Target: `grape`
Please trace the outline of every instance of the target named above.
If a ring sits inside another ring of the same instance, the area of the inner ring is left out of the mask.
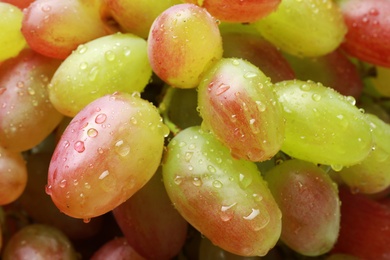
[[[25,8],[27,8],[31,3],[35,1],[36,0],[1,0],[0,2],[3,2],[11,4],[15,6],[16,6],[22,10]]]
[[[192,4],[178,4],[167,9],[158,16],[152,24],[148,38],[148,57],[153,70],[160,78],[170,85],[181,88],[194,88],[199,84],[202,73],[211,65],[222,57],[222,41],[217,22],[205,9]]]
[[[43,55],[59,59],[65,59],[79,45],[87,42],[93,39],[112,33],[114,30],[104,23],[100,16],[100,7],[97,1],[65,0],[67,1],[47,0],[35,0],[28,8],[24,9],[24,13],[21,30],[29,46],[34,50]]]
[[[50,100],[57,110],[66,116],[73,117],[84,107],[92,101],[107,94],[111,94],[117,91],[130,93],[135,92],[142,92],[149,81],[151,77],[152,71],[147,57],[146,46],[146,41],[140,37],[130,34],[118,34],[120,33],[98,38],[85,44],[79,45],[76,51],[67,57],[55,73],[49,85],[49,92]]]
[[[285,138],[281,150],[290,156],[315,163],[330,165],[336,170],[340,170],[342,166],[350,166],[358,163],[368,156],[372,149],[373,145],[373,140],[370,126],[363,113],[354,105],[355,99],[351,97],[344,96],[330,88],[326,87],[321,84],[310,81],[291,80],[282,82],[275,84],[275,89],[279,102],[282,104],[284,117],[286,121],[285,134]]]
[[[345,36],[345,40],[341,46],[347,53],[362,60],[379,66],[390,67],[390,48],[388,44],[390,37],[390,21],[388,18],[390,15],[390,2],[386,0],[346,0],[338,2],[348,29],[348,32]]]
[[[89,104],[75,116],[63,134],[53,154],[49,169],[47,191],[56,205],[61,211],[70,216],[87,220],[94,217],[104,214],[118,206],[125,201],[143,186],[153,175],[157,169],[161,159],[164,141],[164,137],[168,134],[168,128],[161,123],[161,118],[156,109],[152,104],[134,95],[117,93],[99,98]]]
[[[178,211],[188,222],[216,245],[229,252],[245,256],[263,256],[275,245],[279,238],[281,226],[281,213],[270,192],[265,181],[263,180],[254,163],[243,160],[236,160],[230,155],[230,151],[211,134],[204,131],[198,125],[184,129],[175,136],[168,145],[163,161],[163,179],[168,195]]]
[[[282,225],[281,240],[295,251],[303,255],[312,256],[317,256],[329,252],[334,245],[337,239],[340,226],[340,205],[337,187],[326,173],[322,169],[311,163],[295,159],[291,159],[277,165],[266,173],[265,178],[272,193],[282,212]]]
[[[388,204],[373,200],[361,194],[352,194],[347,187],[341,186],[339,189],[339,194],[341,202],[341,227],[338,240],[332,251],[334,253],[341,253],[355,256],[359,259],[387,259],[390,252],[389,246],[390,240],[390,229],[388,228],[390,225],[390,208]]]
[[[370,82],[374,87],[380,94],[381,95],[386,97],[390,97],[390,83],[389,85],[390,79],[390,68],[383,67],[379,66],[375,66],[375,75],[374,77],[370,77],[366,80],[369,80]]]
[[[2,257],[3,260],[20,259],[35,259],[39,260],[48,259],[78,259],[78,256],[69,240],[60,230],[46,225],[37,224],[33,224],[25,227],[12,236],[10,240],[6,245],[3,252]]]
[[[253,22],[265,17],[271,13],[276,10],[281,2],[281,0],[201,0],[203,1],[195,0],[183,0],[186,2],[196,4],[203,7],[215,17],[220,20],[224,21],[240,23],[246,23]]]
[[[239,58],[247,60],[264,72],[264,74],[271,78],[271,82],[278,82],[284,80],[295,79],[295,74],[291,67],[278,49],[258,34],[246,32],[242,32],[242,27],[249,27],[246,25],[244,26],[240,26],[240,31],[236,32],[225,32],[221,28],[223,43],[223,56],[227,58]],[[231,29],[231,26],[227,27]]]
[[[47,86],[52,76],[59,65],[59,61],[45,57],[29,49],[25,49],[17,57],[10,59],[0,65],[0,146],[15,151],[25,151],[37,145],[52,132],[62,119],[63,116],[52,106],[48,99],[48,93]]]
[[[254,65],[244,60],[231,58],[224,58],[219,61],[207,72],[198,88],[198,97],[199,109],[203,122],[203,127],[212,131],[224,144],[230,148],[234,157],[254,161],[263,161],[271,158],[280,150],[284,136],[284,124],[280,105],[277,101],[272,84],[267,76]]]
[[[93,260],[97,260],[118,259],[122,259],[141,260],[145,260],[145,258],[144,258],[137,253],[128,243],[125,237],[118,237],[120,238],[115,238],[107,242],[103,245],[94,253],[90,259]]]
[[[147,38],[151,25],[158,15],[171,6],[182,2],[179,0],[161,0],[157,1],[145,0],[141,1],[131,0],[104,0],[107,6],[108,12],[112,15],[116,22],[118,22],[121,27],[122,31],[133,33],[140,36],[140,37]]]
[[[266,39],[282,50],[293,55],[308,57],[322,56],[335,50],[342,42],[346,33],[347,29],[344,23],[342,14],[337,5],[331,0],[307,0],[303,1],[289,0],[283,0],[275,12],[260,20],[255,22],[255,26]]]
[[[158,170],[146,185],[125,202],[114,209],[113,213],[116,220],[127,240],[130,246],[134,248],[138,253],[148,259],[171,259],[179,253],[186,240],[187,230],[188,224],[173,206],[167,194],[162,180],[161,171],[161,166]]]
[[[390,186],[390,177],[389,173],[390,167],[390,162],[389,158],[390,154],[390,125],[384,122],[377,117],[371,114],[365,114],[366,118],[371,125],[373,137],[375,143],[374,150],[359,164],[344,168],[340,172],[341,179],[356,192],[369,193],[377,193],[384,190]]]
[[[340,49],[336,49],[335,51],[320,57],[312,58],[301,58],[291,55],[285,54],[285,56],[294,70],[297,79],[304,80],[310,80],[321,83],[326,86],[331,87],[343,95],[348,96],[353,96],[356,100],[361,97],[363,89],[363,81],[355,64],[351,62],[349,58]]]
[[[23,13],[15,6],[11,4],[0,2],[0,47],[1,45],[0,54],[0,62],[1,62],[9,58],[17,56],[22,49],[26,47],[26,42],[20,30],[22,25]]]
[[[95,235],[101,230],[103,222],[101,217],[92,219],[89,223],[84,223],[83,220],[72,218],[59,211],[50,198],[45,192],[45,186],[47,182],[49,164],[51,159],[51,153],[38,153],[27,156],[27,169],[29,178],[25,189],[17,201],[32,220],[33,222],[52,226],[62,230],[65,235],[70,239],[79,240],[90,238]]]
[[[8,204],[14,201],[21,195],[25,188],[27,183],[27,169],[22,155],[18,152],[9,151],[5,149],[0,146],[0,188],[0,205]]]

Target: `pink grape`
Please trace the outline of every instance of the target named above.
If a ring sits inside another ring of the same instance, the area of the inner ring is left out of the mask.
[[[10,59],[0,65],[0,146],[15,151],[25,151],[32,148],[37,145],[47,137],[57,126],[63,117],[53,106],[49,100],[47,87],[52,76],[59,65],[59,61],[46,57],[35,52],[30,49],[26,49],[20,53],[17,57]]]
[[[43,55],[59,59],[65,59],[79,45],[99,37],[112,33],[114,30],[104,23],[100,16],[100,6],[98,1],[64,0],[65,1],[49,0],[36,0],[24,10],[24,15],[22,25],[22,32],[29,46],[34,50]]]
[[[117,93],[102,97],[92,102],[75,116],[63,134],[53,154],[49,169],[47,191],[53,201],[61,211],[68,215],[76,218],[89,219],[106,213],[118,206],[125,201],[149,181],[159,166],[164,143],[164,137],[168,134],[166,126],[162,124],[160,115],[152,104],[135,95]]]
[[[274,92],[272,84],[269,79],[264,73],[251,63],[241,59],[225,58],[219,61],[207,72],[198,88],[198,102],[200,115],[203,119],[202,127],[211,130],[226,146],[230,148],[234,157],[254,161],[264,161],[273,157],[280,149],[282,145],[284,136],[284,120],[282,116],[282,110]]]
[[[176,208],[189,223],[216,245],[231,253],[244,256],[263,256],[274,247],[280,236],[281,228],[281,213],[268,188],[266,183],[262,178],[254,163],[243,160],[237,160],[232,157],[228,148],[218,141],[215,136],[202,130],[198,125],[184,129],[175,136],[168,145],[163,161],[163,178],[168,195]]]
[[[151,26],[148,38],[148,54],[150,63],[154,72],[166,83],[175,87],[184,88],[194,88],[199,84],[201,76],[208,67],[222,57],[222,41],[217,22],[205,9],[192,4],[179,4],[168,8],[157,17]]]
[[[257,21],[275,11],[280,4],[281,0],[205,0],[201,1],[195,0],[185,0],[185,2],[191,3],[198,4],[203,7],[215,17],[222,21],[240,23],[248,23]]]

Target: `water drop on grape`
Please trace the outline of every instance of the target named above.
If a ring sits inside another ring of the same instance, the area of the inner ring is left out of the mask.
[[[66,186],[66,181],[67,183],[66,179],[62,179],[64,180],[61,180],[59,185],[62,189],[63,188]]]
[[[81,153],[85,151],[85,146],[83,141],[77,141],[76,143],[75,141],[74,148],[78,153]]]
[[[110,61],[114,61],[116,57],[114,52],[110,51],[106,51],[105,54],[105,56],[106,60]]]
[[[214,180],[212,184],[213,186],[213,187],[217,188],[221,188],[223,186],[222,182],[221,182],[217,180],[215,180],[215,182]]]
[[[95,119],[95,121],[97,124],[101,124],[105,122],[107,118],[106,114],[102,113],[100,114],[98,114]]]
[[[177,175],[176,175],[174,179],[174,183],[177,185],[180,185],[182,182],[183,178],[181,176]]]
[[[130,145],[123,141],[124,140],[118,140],[120,141],[116,142],[115,146],[115,150],[119,155],[123,157],[127,156],[130,152]]]
[[[194,177],[192,181],[192,184],[197,187],[199,187],[203,184],[201,179],[198,177]]]
[[[99,177],[100,181],[101,180],[105,178],[109,175],[109,171],[107,170],[103,172],[102,172]]]
[[[90,128],[89,130],[88,128],[87,134],[89,137],[93,137],[92,138],[97,136],[98,135],[98,131],[96,129],[92,128]]]

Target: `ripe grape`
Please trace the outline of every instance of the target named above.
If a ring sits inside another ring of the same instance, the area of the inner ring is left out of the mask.
[[[59,61],[41,55],[29,49],[25,49],[17,57],[10,59],[0,65],[0,145],[8,149],[16,151],[25,151],[32,148],[37,145],[47,137],[57,126],[63,117],[53,106],[48,99],[48,91],[47,86],[52,76],[59,65]]]
[[[178,211],[188,222],[216,245],[232,253],[245,256],[263,256],[275,245],[279,238],[281,227],[281,213],[268,188],[266,183],[262,178],[254,163],[243,160],[237,160],[232,157],[228,148],[221,143],[211,134],[204,131],[197,125],[183,130],[176,135],[168,145],[163,161],[163,178],[168,195]]]
[[[27,170],[26,165],[24,159],[20,153],[18,152],[9,151],[0,146],[0,201],[0,205],[8,204],[16,200],[21,195],[25,188],[27,183]]]
[[[281,240],[295,251],[301,254],[309,256],[317,256],[329,252],[334,245],[337,239],[340,226],[340,205],[337,186],[330,178],[325,171],[311,163],[295,159],[291,159],[283,162],[271,169],[265,174],[265,178],[272,193],[282,212],[282,225]]]
[[[23,15],[22,11],[15,6],[11,4],[0,2],[0,47],[1,45],[0,54],[0,62],[16,56],[22,49],[26,47],[26,41],[20,31],[22,24]]]
[[[125,237],[118,237],[120,238],[115,238],[107,242],[103,245],[92,255],[91,260],[97,260],[118,259],[122,259],[141,260],[145,260],[145,258],[138,254],[128,243]]]
[[[112,33],[113,29],[106,25],[100,17],[100,8],[98,1],[91,1],[69,0],[64,1],[50,0],[36,0],[29,5],[24,11],[21,30],[29,46],[34,50],[43,55],[59,59],[65,59],[79,45],[99,37]]]
[[[220,20],[223,21],[239,23],[247,23],[254,22],[268,15],[276,10],[281,2],[281,0],[204,0],[200,1],[196,0],[185,0],[185,2],[196,4],[203,7],[215,17]]]
[[[77,50],[68,56],[62,63],[53,76],[49,86],[49,94],[51,103],[63,114],[70,117],[74,117],[79,111],[89,103],[101,96],[114,93],[115,91],[131,93],[136,92],[142,92],[149,81],[151,77],[152,71],[147,57],[146,44],[145,40],[137,36],[130,34],[122,34],[118,33],[99,38],[84,44],[78,46]]]
[[[173,206],[167,194],[162,180],[161,167],[157,171],[149,182],[125,202],[114,209],[113,213],[116,220],[127,240],[130,246],[134,248],[138,253],[148,259],[171,259],[179,253],[186,240],[188,223],[177,211]]]
[[[306,57],[298,57],[291,55],[285,54],[285,56],[294,70],[297,79],[304,80],[311,80],[316,82],[320,82],[324,85],[332,88],[341,94],[347,96],[352,96],[357,100],[361,97],[363,90],[363,81],[361,76],[357,67],[341,49],[338,49],[323,56],[314,58]]]
[[[269,159],[275,155],[280,149],[284,138],[284,120],[282,116],[281,106],[277,101],[272,84],[267,76],[254,65],[242,59],[224,58],[215,64],[205,75],[198,88],[198,97],[199,111],[203,120],[202,126],[206,129],[210,129],[226,146],[230,148],[234,157],[254,161],[264,161]]]
[[[390,48],[388,44],[390,37],[390,21],[388,18],[390,15],[390,2],[386,0],[346,0],[337,2],[341,9],[348,31],[341,46],[347,53],[364,61],[377,65],[385,67],[390,67]]]
[[[173,5],[183,3],[179,0],[169,0],[149,1],[127,0],[104,0],[107,6],[107,10],[114,19],[121,27],[121,31],[135,34],[146,39],[149,33],[150,28],[153,22],[157,17],[161,13]]]
[[[89,219],[106,213],[124,202],[150,180],[160,164],[164,142],[164,138],[168,133],[167,127],[162,124],[160,116],[153,105],[137,96],[123,93],[117,93],[99,98],[89,104],[75,116],[63,134],[53,154],[49,169],[47,192],[60,210],[66,214],[76,218]]]
[[[286,121],[285,132],[285,138],[281,150],[292,157],[316,163],[331,165],[335,170],[339,170],[344,166],[350,166],[358,163],[365,159],[371,151],[373,146],[373,140],[370,126],[363,113],[355,105],[355,98],[344,96],[332,89],[321,84],[310,81],[291,80],[281,82],[275,84],[275,90],[279,101],[282,105],[283,109],[283,114]]]
[[[170,85],[181,88],[194,88],[199,84],[201,76],[207,68],[222,57],[222,41],[217,22],[205,9],[192,4],[178,4],[167,9],[158,16],[152,24],[148,38],[148,57],[153,70],[160,78]]]
[[[348,29],[344,23],[342,14],[335,2],[331,0],[307,0],[303,1],[289,0],[283,0],[278,7],[276,11],[254,23],[255,26],[264,37],[282,50],[293,55],[308,57],[315,57],[324,55],[333,51],[341,44]]]
[[[75,260],[79,258],[75,251],[73,246],[67,237],[58,229],[46,225],[36,224],[32,224],[26,226],[13,235],[6,245],[1,258],[5,260],[18,259],[64,259]]]
[[[248,25],[244,25],[237,28],[238,32],[223,31],[223,28],[229,28],[225,30],[230,30],[231,26],[221,26],[223,45],[223,56],[226,58],[239,58],[247,60],[257,67],[275,83],[284,80],[294,79],[295,75],[293,70],[287,61],[282,55],[280,51],[272,44],[267,41],[257,33],[253,32],[242,32],[245,27],[249,27]]]

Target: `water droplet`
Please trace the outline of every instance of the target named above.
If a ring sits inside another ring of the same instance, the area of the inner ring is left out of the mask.
[[[24,82],[22,81],[18,81],[17,84],[18,89],[19,88],[23,88],[24,86]]]
[[[89,137],[93,137],[92,138],[97,136],[98,135],[98,131],[96,129],[92,128],[90,128],[89,130],[88,128],[87,134]]]
[[[88,63],[86,62],[82,62],[79,66],[80,69],[83,70],[87,69],[88,65]]]
[[[188,147],[189,150],[194,150],[196,147],[196,145],[192,143],[192,145],[191,143]]]
[[[187,145],[185,142],[181,141],[179,144],[179,147],[183,147]]]
[[[253,199],[257,202],[259,202],[263,200],[263,196],[259,194],[253,193],[255,194],[252,194]]]
[[[215,167],[211,165],[208,165],[207,168],[210,173],[215,173],[216,171]]]
[[[221,212],[220,217],[222,221],[226,222],[232,219],[234,215],[234,211],[230,210],[231,209],[238,203],[236,202],[226,206],[222,205],[221,208]]]
[[[241,188],[245,189],[252,183],[252,179],[251,176],[246,175],[242,173],[239,173],[239,184],[241,187]]]
[[[88,75],[88,79],[91,81],[94,81],[96,78],[99,72],[99,68],[97,66],[93,66],[95,67],[92,67]]]
[[[216,90],[216,95],[218,96],[224,93],[231,88],[230,87],[229,85],[226,85],[222,83],[222,84],[219,85]]]
[[[136,125],[138,122],[136,118],[135,117],[131,117],[130,120],[132,124]]]
[[[122,140],[119,140],[119,141],[115,143],[115,149],[118,154],[123,157],[127,156],[130,152],[130,145]]]
[[[64,141],[64,148],[68,148],[70,144],[70,142],[68,141]]]
[[[109,171],[107,170],[103,172],[102,172],[99,177],[100,181],[101,180],[105,178],[109,175]]]
[[[332,167],[331,168],[335,171],[338,172],[342,170],[343,166],[342,165],[334,164],[330,166]]]
[[[249,79],[254,78],[258,76],[258,74],[254,72],[247,72],[244,74],[244,78]]]
[[[49,12],[51,10],[51,6],[49,5],[43,5],[41,9],[43,12]]]
[[[77,141],[76,143],[75,141],[74,148],[78,153],[81,153],[85,151],[85,146],[83,141]]]
[[[104,123],[106,121],[107,117],[107,115],[103,113],[99,114],[98,114],[95,119],[95,123],[100,124]]]
[[[97,150],[99,154],[103,154],[104,151],[103,148],[99,147]]]
[[[190,162],[191,159],[193,155],[193,152],[186,152],[184,158],[186,162]]]
[[[300,86],[300,89],[303,91],[310,91],[311,88],[310,85],[306,84],[304,84]]]
[[[77,47],[77,51],[80,55],[81,54],[85,53],[88,49],[88,47],[86,45],[82,44]]]
[[[182,183],[183,179],[183,177],[182,176],[176,175],[174,179],[174,183],[177,185],[180,185]]]
[[[85,218],[84,217],[83,222],[87,224],[88,223],[91,221],[91,218]]]
[[[315,101],[320,101],[321,99],[321,95],[320,94],[316,94],[316,93],[312,95],[312,99]]]
[[[221,182],[218,180],[214,180],[212,184],[213,186],[213,187],[217,188],[221,188],[223,186],[222,182]]]
[[[252,208],[252,210],[250,214],[246,216],[242,217],[246,220],[253,220],[254,218],[260,214],[260,210]]]
[[[356,99],[352,96],[346,96],[345,98],[347,102],[348,102],[352,105],[354,106],[356,103]]]
[[[201,178],[197,177],[194,177],[192,181],[192,183],[193,185],[198,187],[202,185],[203,184]]]
[[[232,62],[233,65],[238,66],[240,64],[239,60],[235,59],[233,59]]]
[[[87,181],[86,183],[85,181],[84,186],[86,189],[90,189],[91,187],[91,186]]]
[[[106,51],[105,54],[105,56],[106,60],[110,61],[114,61],[116,57],[114,52],[113,52],[109,50],[110,51]]]
[[[47,195],[51,195],[52,193],[52,189],[51,191],[52,187],[51,185],[46,185],[45,187],[45,191]]]
[[[66,181],[67,183],[66,179],[64,179],[60,181],[59,185],[62,189],[63,188],[66,186]]]

